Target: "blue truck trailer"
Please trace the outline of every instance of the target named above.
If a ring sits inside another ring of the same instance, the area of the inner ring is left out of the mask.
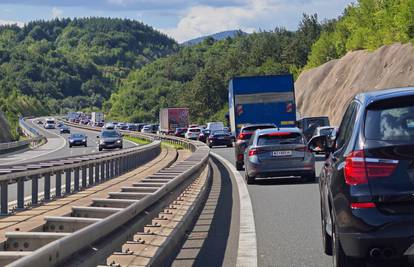
[[[247,124],[268,123],[272,123],[280,127],[295,127],[296,119],[296,111],[293,76],[290,73],[285,75],[254,76],[246,77],[236,77],[230,80],[229,85],[229,116],[231,129],[234,136],[238,136],[241,128]]]

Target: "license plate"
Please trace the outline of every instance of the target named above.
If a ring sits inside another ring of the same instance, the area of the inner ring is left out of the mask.
[[[272,154],[272,156],[277,157],[290,156],[292,155],[292,151],[273,151]]]

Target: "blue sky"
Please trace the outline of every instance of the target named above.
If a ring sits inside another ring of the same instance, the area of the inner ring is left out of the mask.
[[[303,13],[318,13],[320,19],[329,18],[334,18],[342,14],[343,9],[353,1],[349,0],[229,0],[225,1],[215,0],[0,0],[0,24],[15,23],[22,25],[26,22],[38,19],[50,19],[58,17],[82,17],[97,16],[127,18],[141,21],[169,35],[180,42],[197,37],[225,30],[240,29],[249,32],[264,30],[271,30],[279,26],[292,30],[296,28]]]

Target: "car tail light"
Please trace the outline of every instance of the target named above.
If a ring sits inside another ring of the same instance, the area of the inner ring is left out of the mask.
[[[350,185],[355,185],[364,184],[368,182],[368,178],[372,178],[385,177],[389,176],[393,173],[397,166],[398,160],[379,159],[371,158],[366,158],[363,150],[358,150],[352,152],[346,156],[344,171],[345,179],[346,183]]]
[[[249,157],[253,156],[258,154],[258,150],[256,149],[253,149],[249,150],[249,154],[248,152]]]
[[[240,133],[238,137],[236,138],[240,140],[245,140],[251,137],[252,133],[250,132],[245,132],[243,133],[244,132]]]
[[[371,202],[361,202],[357,203],[351,203],[351,209],[359,209],[374,208],[376,207],[375,203]]]
[[[249,157],[257,155],[263,152],[262,151],[262,150],[255,148],[251,149],[250,149],[248,154],[249,156]]]
[[[243,154],[238,154],[237,158],[239,162],[240,161],[243,160]]]

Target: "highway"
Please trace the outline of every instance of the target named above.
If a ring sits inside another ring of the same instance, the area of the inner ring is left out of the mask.
[[[67,140],[70,134],[60,134],[59,128],[53,129],[44,129],[43,125],[39,125],[34,122],[38,119],[31,119],[27,121],[30,126],[35,128],[48,139],[47,143],[37,148],[31,150],[21,151],[4,155],[0,159],[0,166],[12,166],[18,164],[56,159],[65,157],[78,156],[96,153],[103,153],[110,150],[105,150],[101,152],[98,151],[98,142],[96,137],[99,132],[85,130],[83,129],[71,127],[71,133],[82,133],[87,135],[88,139],[88,146],[86,147],[81,146],[69,148]],[[17,184],[10,184],[8,188],[8,198],[10,202],[17,200]],[[27,197],[31,196],[31,181],[25,181],[25,196]],[[136,144],[128,140],[124,140],[124,148],[136,146]],[[43,179],[39,179],[39,192],[42,192],[44,184]],[[55,184],[54,176],[52,176],[51,183],[51,188],[53,192]],[[64,178],[62,178],[62,183],[64,186]]]
[[[313,266],[332,266],[332,259],[324,254],[322,250],[322,245],[320,225],[320,216],[319,191],[317,183],[311,183],[303,184],[294,179],[272,179],[270,180],[260,180],[254,185],[249,185],[248,188],[253,208],[254,217],[257,241],[257,248],[258,266],[302,266],[306,267]],[[228,148],[219,147],[211,149],[234,164],[234,148]],[[323,162],[319,156],[316,166],[316,173],[319,174]],[[237,199],[237,196],[233,195],[233,199]],[[244,172],[239,173],[244,177]]]

